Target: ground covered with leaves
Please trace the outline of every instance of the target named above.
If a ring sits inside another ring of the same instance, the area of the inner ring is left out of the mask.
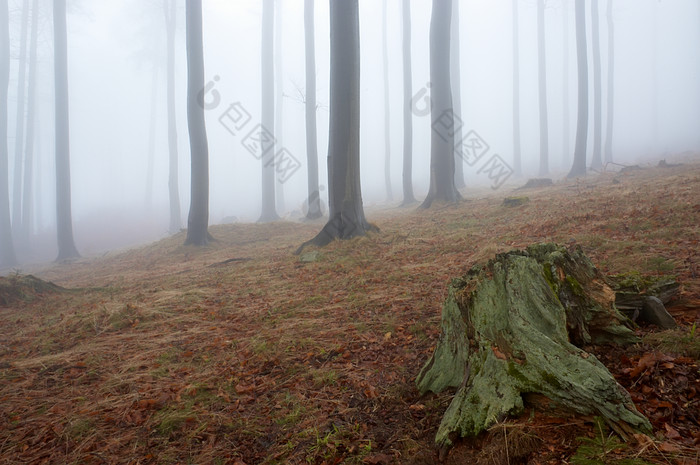
[[[440,313],[449,280],[498,253],[540,242],[577,243],[605,274],[674,275],[682,285],[681,297],[669,307],[680,327],[672,332],[639,327],[643,342],[629,348],[589,347],[631,393],[637,408],[651,420],[655,436],[622,443],[594,418],[550,416],[530,409],[520,418],[505,419],[477,438],[460,441],[445,459],[447,463],[696,464],[700,445],[700,330],[696,331],[700,306],[700,166],[696,159],[678,167],[662,167],[603,174],[523,191],[478,192],[466,190],[464,203],[427,210],[377,208],[366,213],[382,232],[294,255],[293,250],[316,233],[322,224],[282,222],[268,225],[229,225],[210,228],[217,241],[202,249],[183,246],[182,234],[143,248],[31,271],[60,287],[17,289],[24,280],[17,277],[2,295],[0,313],[0,463],[237,464],[311,463],[430,464],[439,460],[432,439],[453,393],[420,397],[413,381],[432,352],[439,334]],[[511,208],[503,205],[504,196],[528,197]]]

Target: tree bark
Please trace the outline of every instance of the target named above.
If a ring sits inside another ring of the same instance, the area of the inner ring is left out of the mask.
[[[459,1],[453,1],[451,41],[451,74],[454,112],[457,118],[463,123],[465,119],[462,113],[461,96],[461,49],[460,16]],[[466,187],[464,176],[464,160],[459,154],[457,150],[453,150],[455,159],[455,188],[460,189]],[[461,142],[463,137],[463,126],[461,124],[455,128],[454,144],[455,146]]]
[[[545,6],[546,0],[538,0],[537,8],[538,26],[538,61],[539,75],[538,79],[539,85],[539,110],[540,132],[540,158],[539,177],[547,176],[549,172],[549,146],[548,123],[547,89],[546,64],[545,19]]]
[[[585,0],[575,0],[576,36],[577,58],[578,86],[578,108],[576,142],[573,164],[568,176],[570,178],[586,175],[586,159],[588,132],[588,67],[585,12]]]
[[[430,33],[430,67],[432,99],[432,106],[431,115],[432,121],[431,142],[430,187],[428,194],[421,207],[428,208],[435,202],[456,203],[462,198],[455,185],[455,135],[454,130],[456,122],[454,112],[450,71],[452,8],[452,0],[433,0]]]
[[[12,211],[12,222],[13,232],[16,237],[20,235],[22,228],[22,173],[24,145],[24,135],[26,112],[25,106],[26,102],[26,94],[27,40],[29,21],[29,1],[23,1],[20,37],[20,47],[18,63],[17,104],[15,141],[14,172]]]
[[[390,99],[388,45],[388,0],[382,0],[382,52],[383,74],[384,96],[384,139],[385,145],[384,150],[385,154],[384,159],[384,176],[386,197],[387,201],[393,201],[393,194],[391,180],[391,116]]]
[[[6,268],[17,264],[12,237],[12,231],[10,215],[9,191],[8,144],[8,98],[10,71],[10,54],[9,17],[8,0],[0,0],[0,267]]]
[[[66,0],[54,0],[54,57],[55,79],[55,132],[56,182],[56,207],[58,250],[58,261],[80,257],[73,239],[71,188],[69,122],[68,76],[67,63],[67,35],[66,12]]]
[[[607,14],[608,36],[608,76],[607,95],[607,115],[606,138],[604,153],[604,160],[606,164],[613,162],[613,148],[614,112],[615,108],[614,104],[615,88],[615,29],[613,13],[613,0],[608,0]]]
[[[322,217],[319,183],[317,126],[316,72],[315,45],[315,4],[314,0],[305,0],[305,48],[306,70],[306,95],[305,99],[306,133],[308,175],[308,197],[307,201],[308,207],[306,218],[312,220]]]
[[[26,137],[25,146],[22,212],[21,236],[27,244],[33,232],[34,210],[34,184],[33,180],[34,172],[34,150],[36,107],[37,53],[38,41],[39,0],[33,0],[32,7],[31,37],[29,47],[29,63]]]
[[[187,0],[186,5],[187,52],[188,84],[188,100],[187,109],[191,159],[191,202],[188,220],[188,228],[185,244],[201,246],[206,245],[210,238],[208,231],[209,209],[209,179],[208,144],[203,106],[197,96],[204,87],[203,35],[202,24],[202,0]]]
[[[413,172],[412,168],[413,148],[413,117],[412,100],[413,96],[412,65],[412,40],[411,35],[412,31],[411,20],[410,0],[403,0],[402,17],[403,28],[402,33],[403,81],[404,107],[403,105],[403,170],[402,174],[403,196],[402,206],[413,205],[416,201],[413,190]]]
[[[166,26],[167,62],[166,67],[167,95],[168,142],[169,164],[168,189],[169,195],[169,233],[174,234],[181,230],[181,209],[179,191],[179,166],[175,95],[175,53],[176,7],[175,0],[163,0]]]
[[[520,125],[520,74],[519,39],[519,11],[518,2],[521,0],[512,0],[512,13],[513,17],[512,22],[513,29],[512,36],[513,62],[513,157],[514,169],[516,176],[522,176],[521,134]]]
[[[602,84],[600,36],[599,0],[591,0],[592,36],[593,58],[594,92],[594,113],[593,117],[594,123],[594,139],[591,170],[602,170]]]
[[[275,194],[276,181],[274,164],[275,148],[274,104],[275,100],[274,77],[274,0],[263,0],[262,39],[261,57],[262,91],[261,124],[264,129],[271,137],[261,137],[262,199],[262,211],[258,222],[270,222],[279,219],[275,206],[276,199]]]
[[[549,410],[556,408],[583,415],[600,415],[616,431],[624,436],[634,431],[650,432],[652,426],[636,409],[628,394],[596,358],[578,347],[591,343],[632,343],[638,341],[632,331],[624,325],[625,319],[614,307],[615,294],[605,279],[578,247],[572,251],[551,243],[499,255],[483,267],[474,267],[462,278],[453,280],[443,309],[441,337],[433,355],[418,376],[417,382],[420,392],[440,392],[449,387],[458,389],[443,418],[436,437],[437,446],[449,447],[456,436],[476,436],[506,415],[516,415],[523,411],[526,403]]]

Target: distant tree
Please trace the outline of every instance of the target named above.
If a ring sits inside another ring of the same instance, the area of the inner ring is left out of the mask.
[[[403,117],[404,115],[403,166],[402,182],[403,186],[403,199],[402,206],[410,205],[416,202],[413,190],[412,176],[413,138],[413,118],[412,99],[413,93],[412,72],[411,17],[410,0],[403,0],[403,7],[402,11],[403,27],[402,35],[403,45],[403,80],[404,100]]]
[[[22,208],[22,173],[24,145],[24,135],[26,111],[25,107],[26,103],[26,94],[27,42],[29,19],[29,9],[30,1],[23,1],[20,36],[20,47],[18,63],[16,129],[15,139],[14,174],[12,210],[12,221],[13,231],[16,237],[20,236],[22,220],[21,216]]]
[[[465,121],[462,113],[461,78],[461,57],[460,16],[459,1],[453,1],[452,21],[451,30],[451,80],[453,96],[453,104],[455,116],[461,121]],[[455,162],[455,188],[460,189],[465,187],[464,168],[464,161],[456,149],[454,150]],[[462,141],[463,135],[463,129],[461,123],[455,126],[455,145]]]
[[[462,198],[455,185],[455,158],[454,154],[455,146],[455,119],[452,95],[450,63],[451,49],[450,45],[451,39],[452,0],[433,0],[430,33],[430,65],[432,108],[431,114],[432,122],[431,145],[430,188],[428,194],[421,207],[428,208],[436,201],[451,203],[458,202]]]
[[[562,142],[564,162],[568,163],[570,159],[570,150],[571,146],[570,137],[570,86],[569,81],[570,57],[570,39],[569,0],[562,0],[562,9],[561,7],[563,29],[562,40],[562,84]]]
[[[602,84],[600,35],[599,0],[591,0],[592,41],[593,55],[593,75],[594,99],[593,120],[594,126],[593,149],[591,169],[596,170],[602,170]]]
[[[209,185],[208,144],[205,121],[204,108],[199,100],[198,95],[205,85],[204,75],[202,10],[202,0],[186,0],[186,7],[186,38],[188,76],[187,109],[191,159],[191,202],[189,214],[187,235],[185,244],[201,246],[206,245],[211,238],[208,232],[209,210]]]
[[[269,222],[279,219],[276,210],[275,184],[276,184],[274,163],[275,151],[275,144],[274,109],[275,99],[274,78],[275,74],[274,67],[274,0],[263,0],[261,64],[262,88],[261,122],[264,130],[270,137],[261,134],[260,141],[262,153],[261,161],[262,173],[262,211],[258,222]]]
[[[33,193],[34,155],[35,130],[36,118],[36,92],[37,70],[37,57],[39,18],[39,0],[33,0],[32,5],[31,37],[29,47],[29,67],[28,78],[26,134],[24,164],[24,180],[23,180],[21,237],[26,242],[32,233],[32,222],[34,217],[33,206],[34,202]]]
[[[613,161],[613,152],[612,145],[613,141],[614,115],[615,75],[615,35],[613,11],[613,0],[608,0],[607,14],[608,36],[608,58],[607,113],[606,141],[605,144],[604,157],[605,163],[609,163]]]
[[[316,75],[315,46],[315,37],[314,0],[305,0],[304,16],[305,20],[305,51],[306,73],[306,90],[305,103],[307,158],[308,210],[305,218],[312,220],[323,216],[321,209],[319,184],[318,155],[317,126]]]
[[[54,0],[53,20],[54,24],[54,57],[55,79],[55,144],[56,172],[56,193],[58,254],[57,261],[80,257],[73,239],[70,163],[69,113],[67,48],[66,0]]]
[[[385,163],[384,170],[386,197],[388,201],[393,200],[393,195],[391,181],[391,122],[390,99],[388,44],[388,0],[382,0],[382,52],[384,92],[384,140],[385,144],[384,153],[384,159]]]
[[[168,185],[169,195],[169,230],[172,235],[181,230],[181,211],[179,191],[178,137],[177,132],[175,95],[175,36],[177,20],[176,16],[177,10],[176,0],[163,0],[164,12],[166,27],[166,42],[167,56],[166,60],[167,98],[169,169]]]
[[[276,144],[279,148],[284,146],[283,138],[284,134],[283,126],[284,120],[284,70],[283,49],[282,45],[283,29],[282,0],[275,0],[275,43],[274,47],[275,65],[275,120]],[[276,205],[279,212],[284,213],[286,209],[285,202],[284,185],[279,179],[275,186],[276,201]]]
[[[12,229],[10,215],[9,193],[8,142],[8,98],[10,71],[10,56],[9,13],[8,0],[0,0],[0,266],[5,267],[14,266],[17,262],[12,237]]]
[[[546,34],[545,13],[546,0],[538,0],[537,5],[537,13],[538,61],[539,76],[538,78],[539,86],[539,110],[540,132],[540,159],[539,176],[547,176],[549,172],[549,145],[548,122],[547,87],[546,58],[546,45],[545,38]]]
[[[575,151],[574,156],[573,165],[568,175],[569,178],[586,175],[586,160],[588,129],[588,120],[589,116],[588,107],[588,67],[585,10],[585,0],[575,0],[576,37],[578,80],[578,116]]]
[[[330,26],[331,34],[330,57],[331,61],[330,92],[330,123],[328,165],[329,193],[329,220],[317,236],[299,247],[297,254],[307,245],[312,244],[324,246],[336,239],[349,239],[363,235],[376,228],[367,222],[364,213],[361,191],[360,172],[360,58],[359,13],[358,0],[330,0]]]
[[[518,2],[521,0],[512,0],[512,25],[513,29],[512,36],[513,62],[513,155],[514,169],[516,176],[522,176],[521,134],[520,125],[520,65],[519,42],[519,13]]]

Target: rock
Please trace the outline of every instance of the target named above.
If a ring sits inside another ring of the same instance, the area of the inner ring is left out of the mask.
[[[504,199],[502,206],[507,207],[516,207],[521,206],[529,202],[530,201],[529,197],[523,196],[521,197],[508,197]]]
[[[675,329],[677,326],[676,322],[666,309],[662,301],[658,297],[650,296],[644,299],[644,302],[638,316],[640,320],[653,324],[663,329]]]

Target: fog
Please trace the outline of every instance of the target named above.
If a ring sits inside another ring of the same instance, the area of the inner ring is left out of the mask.
[[[161,1],[68,0],[68,39],[72,204],[76,246],[85,256],[160,239],[168,235],[168,155],[165,80],[165,25]],[[700,145],[700,51],[700,4],[695,0],[615,0],[615,117],[614,160],[620,164],[646,163],[679,153],[696,150]],[[240,104],[257,124],[261,117],[261,76],[260,53],[262,0],[204,0],[204,45],[206,80],[211,85],[206,95],[210,169],[210,223],[257,221],[261,206],[260,162],[241,145],[245,134],[232,134],[219,120],[231,104]],[[462,116],[466,130],[474,130],[509,164],[512,159],[512,2],[508,0],[460,0]],[[382,54],[382,2],[361,0],[361,161],[364,206],[390,207],[400,204],[403,124],[402,119],[401,1],[389,0],[389,32],[391,176],[395,201],[387,204],[384,187],[384,108]],[[55,201],[53,43],[50,2],[42,0],[38,52],[36,170],[31,238],[16,238],[18,259],[25,264],[55,259]],[[573,1],[549,0],[546,12],[546,42],[551,176],[564,177],[571,166],[575,133],[577,83]],[[281,0],[281,40],[283,67],[283,131],[275,136],[301,166],[283,185],[285,201],[278,213],[289,220],[300,220],[307,194],[304,90],[305,86],[303,0]],[[539,135],[536,1],[520,0],[521,124],[524,178],[538,176]],[[329,117],[329,2],[316,1],[316,48],[320,185],[327,186],[326,159]],[[179,178],[183,228],[187,223],[190,169],[186,108],[186,73],[184,5],[177,11],[176,77]],[[428,88],[431,0],[412,0],[414,95]],[[9,192],[13,201],[18,62],[22,2],[10,0],[11,73],[9,103]],[[414,116],[414,185],[418,199],[425,197],[429,179],[431,118]],[[562,10],[569,8],[569,44],[568,59],[570,147],[563,147],[564,63]],[[601,40],[604,103],[606,98],[607,49],[606,0],[601,0]],[[465,166],[467,199],[478,188],[489,188],[489,179],[477,173],[477,167]],[[154,125],[153,185],[149,190],[149,140],[152,121]],[[593,135],[590,123],[589,162]]]

